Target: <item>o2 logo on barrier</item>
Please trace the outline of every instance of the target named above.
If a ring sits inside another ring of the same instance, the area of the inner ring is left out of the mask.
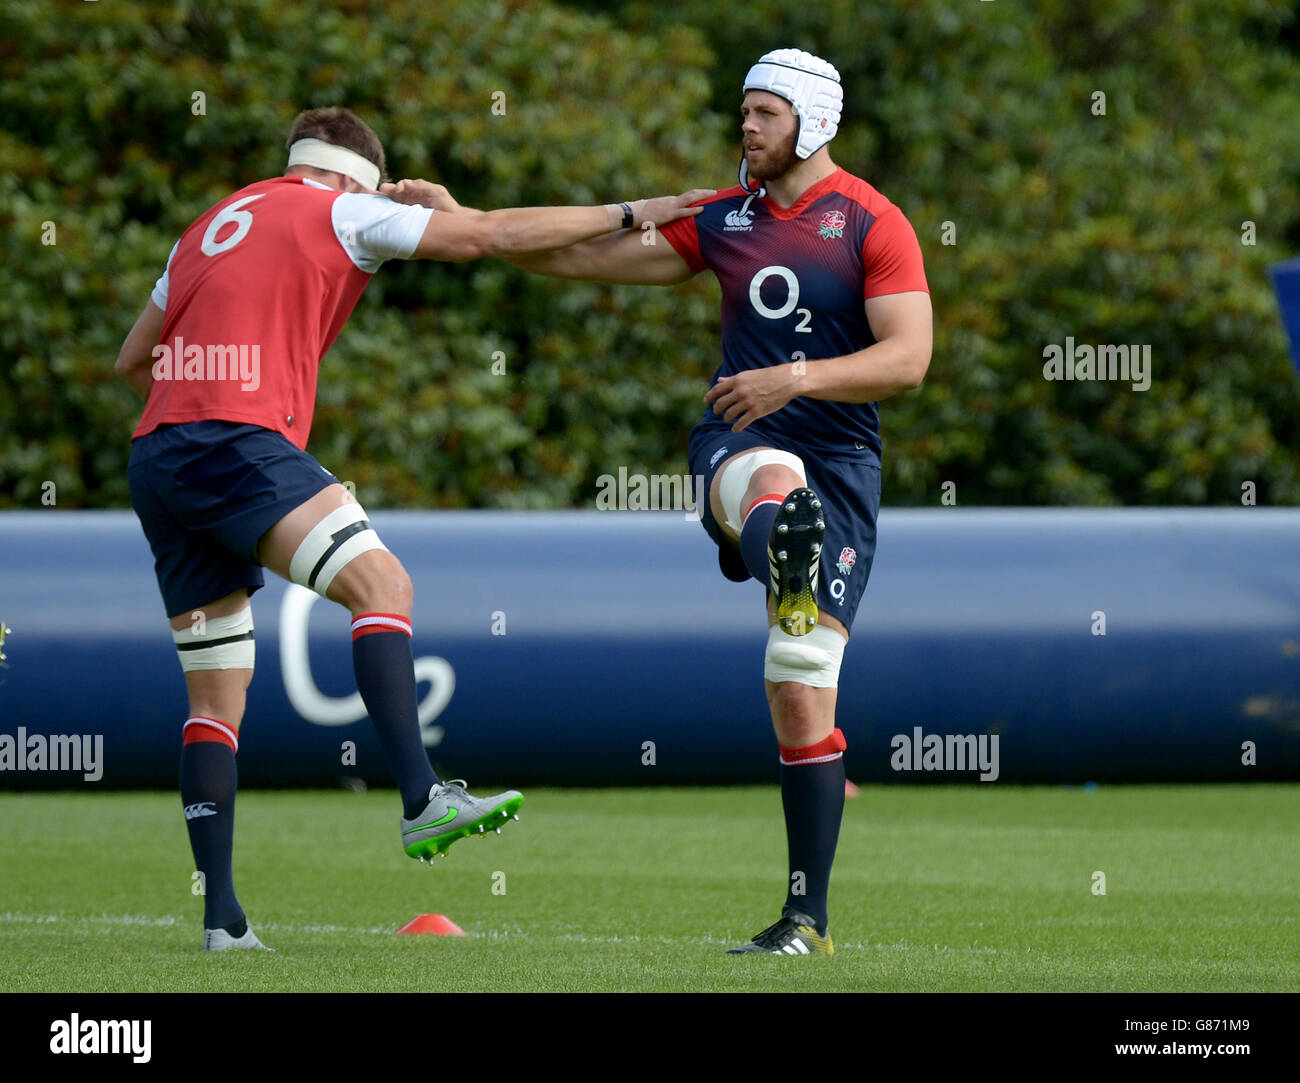
[[[296,584],[288,584],[281,604],[279,637],[281,669],[286,693],[293,708],[308,722],[323,726],[338,726],[350,724],[366,717],[366,709],[359,691],[345,697],[332,697],[321,692],[312,678],[309,655],[309,615],[319,596],[315,592]],[[418,718],[424,746],[429,749],[438,745],[444,736],[444,727],[432,725],[451,699],[455,688],[454,669],[445,659],[435,656],[415,658],[414,669],[416,682],[427,681],[431,687],[418,706]]]

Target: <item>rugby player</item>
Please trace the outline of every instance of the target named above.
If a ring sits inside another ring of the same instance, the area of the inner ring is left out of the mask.
[[[845,740],[834,719],[841,659],[874,557],[881,468],[877,401],[920,385],[931,361],[932,311],[919,243],[904,213],[871,186],[833,163],[827,145],[836,134],[843,100],[839,74],[831,64],[805,52],[785,48],[765,55],[749,71],[743,83],[741,184],[704,199],[701,215],[674,222],[660,231],[669,244],[645,244],[638,230],[613,233],[563,249],[510,260],[525,269],[556,276],[619,283],[676,284],[708,268],[722,287],[722,362],[705,397],[705,412],[689,437],[689,467],[708,484],[702,523],[717,546],[721,570],[731,580],[755,579],[767,586],[769,631],[764,664],[765,689],[778,745],[790,873],[781,919],[732,952],[832,953],[827,910],[828,886],[843,810]]]
[[[441,188],[419,180],[382,185],[386,158],[376,133],[346,109],[303,111],[289,131],[287,173],[243,187],[205,212],[182,233],[146,306],[124,341],[114,369],[147,401],[127,465],[132,501],[154,554],[156,573],[189,693],[189,715],[183,726],[179,782],[193,855],[204,882],[204,949],[263,948],[236,897],[231,870],[239,730],[255,661],[250,595],[263,585],[263,567],[350,610],[355,680],[402,797],[401,841],[407,855],[431,860],[458,839],[499,826],[517,813],[524,797],[512,790],[481,799],[466,793],[464,780],[442,781],[433,772],[419,730],[411,648],[412,583],[399,560],[384,546],[358,502],[305,450],[313,416],[318,366],[380,264],[389,259],[467,260],[545,250],[650,222],[663,224],[689,214],[700,193],[602,206],[521,208],[452,216],[406,202],[414,193],[435,198]]]

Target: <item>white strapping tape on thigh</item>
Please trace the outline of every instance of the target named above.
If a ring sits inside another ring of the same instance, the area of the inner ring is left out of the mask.
[[[797,637],[791,636],[775,624],[770,627],[765,657],[764,675],[767,680],[775,683],[794,682],[820,688],[837,687],[842,658],[846,642],[845,638],[828,626],[818,625],[805,635]]]
[[[739,456],[724,468],[719,484],[719,495],[727,525],[739,536],[743,524],[744,510],[740,507],[755,470],[767,465],[785,465],[798,474],[802,482],[806,485],[806,472],[801,459],[790,453],[771,448],[763,448]]]
[[[290,568],[290,580],[315,591],[324,598],[333,579],[343,567],[360,554],[372,550],[387,550],[367,519],[363,508],[355,502],[348,502],[327,515],[307,534],[292,557]]]
[[[187,629],[172,631],[183,671],[239,669],[253,669],[255,656],[254,629],[251,607],[247,607],[235,614],[196,621]]]

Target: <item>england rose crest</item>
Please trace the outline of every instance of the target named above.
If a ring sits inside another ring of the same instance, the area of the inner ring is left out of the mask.
[[[841,237],[846,224],[846,216],[840,211],[831,211],[823,213],[818,232],[823,239],[833,239]]]
[[[850,547],[844,547],[841,552],[837,563],[837,567],[841,575],[848,576],[856,561],[856,553],[854,549]]]

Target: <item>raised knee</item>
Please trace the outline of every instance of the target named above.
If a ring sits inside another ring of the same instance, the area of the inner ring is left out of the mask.
[[[802,460],[793,454],[772,448],[760,448],[747,454],[741,455],[723,469],[718,479],[718,498],[725,522],[738,537],[749,502],[770,492],[779,492],[783,496],[804,483],[805,470]]]
[[[771,464],[757,469],[751,479],[747,497],[752,494],[754,499],[769,493],[777,493],[784,496],[805,484],[804,478],[787,465]]]

